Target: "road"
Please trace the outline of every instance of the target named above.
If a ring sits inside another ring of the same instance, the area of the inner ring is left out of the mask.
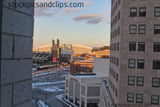
[[[62,103],[58,100],[57,101],[56,95],[63,93],[64,93],[65,83],[64,84],[65,76],[68,75],[69,71],[69,66],[61,66],[59,67],[48,70],[37,72],[35,73],[34,71],[32,78],[33,76],[33,83],[32,85],[33,89],[32,91],[33,95],[32,93],[33,99],[33,107],[37,107],[37,106],[36,102],[40,99],[45,102],[50,106],[48,107],[68,107]]]

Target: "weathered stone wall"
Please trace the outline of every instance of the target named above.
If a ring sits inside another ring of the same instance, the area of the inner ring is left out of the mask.
[[[2,6],[0,7],[2,10],[2,14],[0,17],[2,17],[2,21],[1,26],[2,24],[1,35],[1,46],[0,44],[1,50],[1,58],[0,63],[1,61],[0,74],[0,97],[1,95],[0,102],[0,107],[31,107],[32,105],[32,100],[31,102],[32,94],[32,86],[31,88],[32,80],[32,44],[34,18],[33,19],[34,12],[34,8],[19,8],[9,7],[8,2],[16,1],[18,0],[1,0],[0,2],[4,1],[3,2]],[[29,1],[30,0],[25,0],[25,1]]]

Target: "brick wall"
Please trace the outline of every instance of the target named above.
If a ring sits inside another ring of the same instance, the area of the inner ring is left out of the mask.
[[[32,105],[31,96],[32,98],[32,86],[31,88],[32,80],[32,45],[33,39],[32,41],[33,33],[33,27],[34,19],[33,17],[34,13],[34,9],[32,8],[12,8],[8,6],[8,2],[15,1],[13,0],[5,0],[3,1],[3,5],[4,6],[0,7],[2,10],[2,20],[1,26],[2,24],[1,35],[1,43],[0,47],[1,51],[0,70],[0,97],[1,95],[0,102],[0,107],[31,107]],[[23,0],[26,1],[34,1],[32,0]]]

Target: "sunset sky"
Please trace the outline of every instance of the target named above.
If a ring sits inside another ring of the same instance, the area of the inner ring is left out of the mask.
[[[86,5],[82,8],[61,8],[63,9],[55,8],[36,8],[35,10],[35,14],[34,35],[34,48],[38,48],[38,47],[51,44],[51,40],[59,38],[61,43],[70,44],[75,44],[91,46],[100,46],[109,45],[110,34],[110,6],[111,0],[60,0],[63,1],[71,1],[69,2],[76,1],[81,1]],[[43,1],[53,1],[51,0],[40,0]]]

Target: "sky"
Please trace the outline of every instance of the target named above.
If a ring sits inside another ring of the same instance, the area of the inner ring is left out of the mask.
[[[54,7],[48,8],[35,8],[34,25],[34,30],[33,47],[36,48],[41,47],[39,46],[51,45],[52,41],[52,39],[59,39],[61,44],[76,44],[94,47],[106,46],[110,44],[110,10],[111,0],[60,0],[58,1],[64,2],[64,1],[69,3],[72,2],[77,2],[79,1],[84,3],[84,7],[78,8],[52,8]],[[39,2],[42,1],[56,1],[54,0],[35,0]]]

